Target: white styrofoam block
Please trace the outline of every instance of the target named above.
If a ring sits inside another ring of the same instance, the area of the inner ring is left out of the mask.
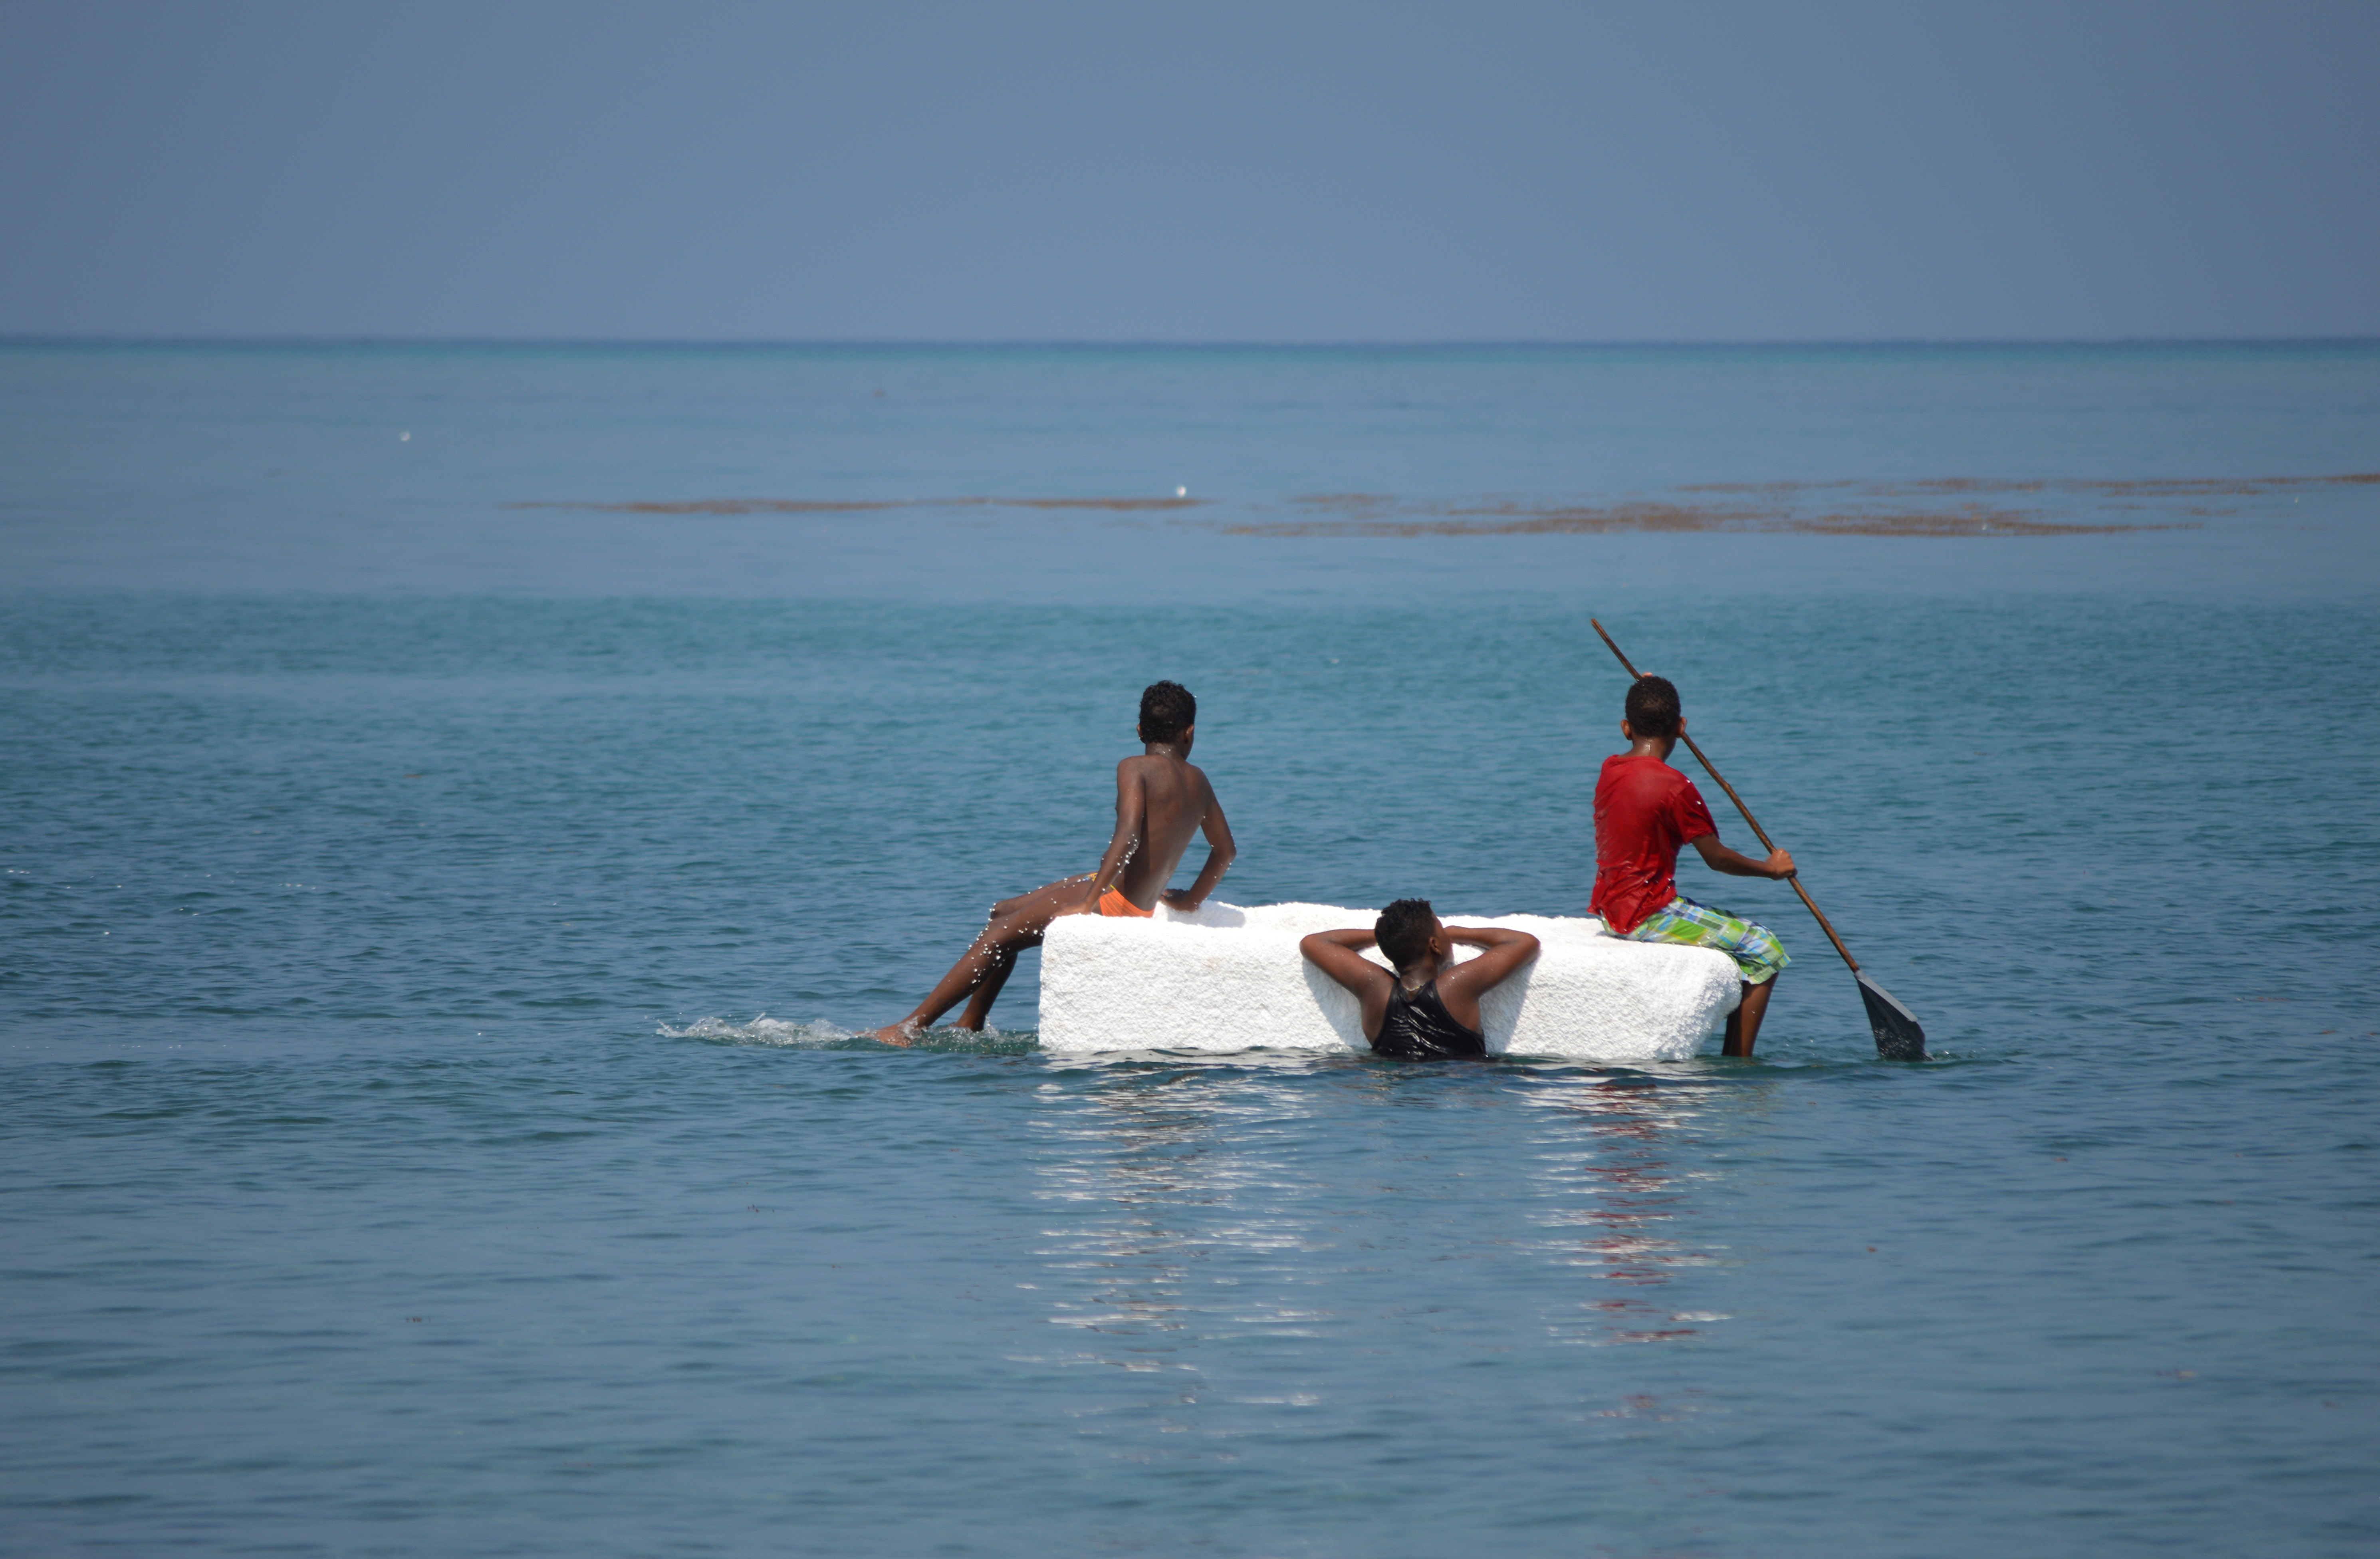
[[[1355,998],[1303,959],[1297,944],[1311,932],[1373,925],[1378,911],[1301,903],[1241,907],[1210,901],[1190,916],[1160,907],[1154,920],[1075,916],[1052,921],[1044,944],[1038,1038],[1044,1050],[1069,1053],[1156,1050],[1224,1052],[1258,1049],[1367,1053]],[[1724,954],[1706,948],[1635,943],[1609,936],[1598,920],[1515,915],[1491,918],[1445,917],[1449,925],[1495,925],[1535,933],[1544,945],[1538,958],[1482,999],[1482,1025],[1489,1053],[1628,1062],[1682,1058],[1693,1054],[1741,1000],[1737,965]],[[1475,949],[1456,947],[1458,962],[1477,955]]]

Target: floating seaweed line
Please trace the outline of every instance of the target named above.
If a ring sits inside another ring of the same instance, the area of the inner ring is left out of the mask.
[[[1208,501],[1186,496],[1135,497],[1013,497],[969,495],[951,498],[820,500],[764,497],[722,497],[684,500],[595,501],[552,500],[514,502],[504,506],[514,509],[554,509],[588,512],[687,516],[735,516],[762,514],[853,514],[918,508],[1003,507],[1052,511],[1081,510],[1125,513],[1187,510]]]
[[[1009,496],[980,494],[939,498],[805,498],[735,496],[663,500],[542,500],[510,503],[511,508],[681,517],[862,515],[899,510],[1002,509],[1173,518],[1174,523],[1215,525],[1227,535],[1385,537],[1599,534],[1786,533],[1902,537],[2057,537],[2195,529],[2205,520],[2240,512],[2213,501],[2271,498],[2312,490],[2380,486],[2380,473],[2241,478],[2062,479],[1949,477],[1893,481],[1778,481],[1681,484],[1660,496],[1601,502],[1538,502],[1485,498],[1469,501],[1410,500],[1374,492],[1335,492],[1295,495],[1284,501],[1288,518],[1224,523],[1187,518],[1214,500],[1187,496]],[[1237,505],[1243,514],[1276,505]]]

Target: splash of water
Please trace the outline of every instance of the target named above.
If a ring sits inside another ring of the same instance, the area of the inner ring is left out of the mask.
[[[884,1049],[865,1032],[851,1030],[824,1020],[779,1020],[761,1015],[741,1024],[716,1017],[706,1017],[682,1026],[661,1025],[656,1032],[664,1038],[698,1040],[716,1043],[814,1049]],[[1034,1048],[1037,1037],[1031,1030],[1005,1032],[987,1025],[981,1031],[935,1027],[917,1037],[912,1048],[940,1052],[1015,1054]]]

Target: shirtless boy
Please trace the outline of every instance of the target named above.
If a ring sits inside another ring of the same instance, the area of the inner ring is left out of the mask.
[[[1629,688],[1620,730],[1630,749],[1604,761],[1594,798],[1598,866],[1590,907],[1612,933],[1633,940],[1710,946],[1730,955],[1738,964],[1744,989],[1738,1009],[1727,1018],[1723,1055],[1749,1057],[1779,974],[1791,961],[1774,934],[1763,927],[1677,895],[1673,874],[1680,847],[1691,842],[1709,868],[1725,874],[1781,880],[1795,874],[1791,856],[1780,848],[1760,861],[1720,845],[1710,812],[1692,781],[1667,762],[1685,727],[1677,690],[1668,679],[1645,674]]]
[[[1148,919],[1160,898],[1177,910],[1195,910],[1216,886],[1235,858],[1235,843],[1205,773],[1187,761],[1195,737],[1196,700],[1187,689],[1169,680],[1148,686],[1141,697],[1138,733],[1145,753],[1118,762],[1115,829],[1098,869],[994,904],[985,929],[927,997],[904,1019],[873,1034],[878,1041],[905,1045],[964,997],[968,1003],[957,1027],[979,1030],[1023,949],[1039,945],[1051,920],[1073,913]],[[1188,890],[1165,889],[1194,834],[1203,832],[1209,847],[1205,864]]]
[[[1498,928],[1447,928],[1426,899],[1402,899],[1389,905],[1369,931],[1359,928],[1314,933],[1300,942],[1302,956],[1359,999],[1362,1030],[1375,1054],[1412,1059],[1439,1059],[1486,1056],[1478,1000],[1536,956],[1540,944],[1534,935]],[[1486,948],[1480,956],[1459,965],[1450,963],[1455,942]],[[1359,956],[1361,949],[1376,946],[1395,967],[1394,975]]]

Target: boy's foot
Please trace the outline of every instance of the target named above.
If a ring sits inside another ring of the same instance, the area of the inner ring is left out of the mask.
[[[920,1031],[915,1025],[905,1022],[877,1029],[869,1037],[879,1042],[895,1046],[907,1047],[913,1044]]]

